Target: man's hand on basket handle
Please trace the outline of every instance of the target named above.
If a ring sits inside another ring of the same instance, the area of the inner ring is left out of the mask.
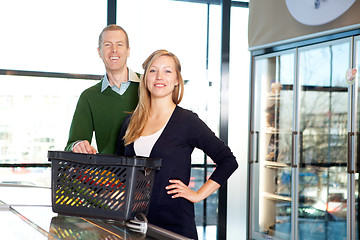
[[[96,152],[95,148],[91,146],[89,142],[87,140],[83,140],[78,142],[73,146],[72,151],[76,153],[81,153],[92,154],[96,154]]]

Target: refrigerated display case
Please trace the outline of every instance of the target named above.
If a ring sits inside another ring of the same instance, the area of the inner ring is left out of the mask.
[[[359,71],[360,49],[359,51],[360,37],[351,32],[334,37],[320,38],[279,46],[271,51],[257,51],[252,53],[251,92],[249,148],[249,201],[248,235],[250,239],[359,239],[358,230],[358,214],[357,205],[359,194],[357,159],[358,154],[359,120],[358,72],[352,79],[348,77],[349,70],[353,73]]]

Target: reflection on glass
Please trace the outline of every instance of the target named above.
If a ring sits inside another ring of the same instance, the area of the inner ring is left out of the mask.
[[[291,160],[293,109],[294,64],[294,54],[283,54],[283,55],[262,59],[256,61],[255,88],[255,131],[259,131],[259,172],[254,174],[258,179],[258,191],[254,197],[254,204],[252,210],[254,218],[253,231],[283,239],[289,239],[290,233],[290,215],[289,211],[291,202],[291,170],[290,166]]]
[[[347,122],[348,100],[347,83],[344,75],[349,66],[350,52],[350,44],[346,42],[316,48],[304,49],[299,52],[299,80],[301,89],[300,100],[300,161],[299,184],[299,208],[298,212],[299,228],[299,239],[346,239],[346,224],[347,174]]]
[[[70,239],[103,240],[118,240],[122,239],[133,240],[147,239],[146,235],[129,230],[124,226],[119,223],[112,225],[106,223],[99,220],[92,219],[78,218],[60,215],[52,218],[49,231],[49,240],[62,239]]]
[[[41,232],[34,229],[27,223],[13,213],[9,211],[5,211],[4,210],[0,211],[0,226],[1,234],[0,232],[1,239],[16,239],[14,240],[21,239],[27,239],[46,240],[47,238],[46,236],[41,233]],[[2,203],[0,198],[0,200],[0,206]]]

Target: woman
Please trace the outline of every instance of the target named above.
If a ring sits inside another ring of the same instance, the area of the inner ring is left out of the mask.
[[[190,238],[197,239],[194,210],[194,203],[201,201],[218,189],[238,167],[236,160],[230,149],[219,139],[215,135],[196,114],[178,106],[183,96],[184,84],[181,74],[181,66],[177,56],[165,50],[158,50],[151,54],[143,63],[144,73],[140,83],[139,102],[133,114],[124,121],[119,138],[117,150],[118,155],[162,158],[162,168],[155,174],[153,190],[149,209],[147,217],[149,222],[153,224]],[[209,180],[197,191],[191,190],[188,186],[190,178],[191,164],[191,154],[195,147],[203,150],[216,164],[216,169],[212,174]]]

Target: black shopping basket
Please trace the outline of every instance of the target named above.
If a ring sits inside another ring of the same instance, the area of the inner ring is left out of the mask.
[[[51,161],[52,175],[51,185],[52,189],[52,207],[53,211],[60,214],[96,218],[100,218],[126,221],[134,217],[139,213],[147,214],[152,190],[155,171],[159,169],[161,165],[161,159],[140,157],[126,157],[113,155],[99,154],[85,154],[61,151],[48,151],[48,160]]]

